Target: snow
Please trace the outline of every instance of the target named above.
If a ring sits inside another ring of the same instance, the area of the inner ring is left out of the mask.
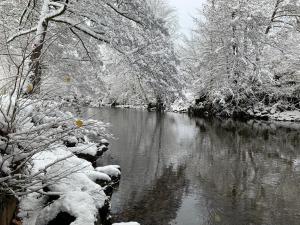
[[[5,160],[5,158],[3,158],[0,154],[0,160],[1,170],[6,174],[10,174],[11,170],[9,167],[10,166],[10,162],[9,160]]]
[[[109,182],[111,181],[110,174],[102,172],[89,170],[89,171],[84,172],[86,173],[86,174],[89,178],[90,179],[95,182],[99,180],[101,180]]]
[[[300,158],[297,158],[293,160],[293,165],[294,171],[300,172]]]
[[[64,139],[64,141],[66,141],[70,143],[78,144],[78,141],[76,137],[74,136],[70,136]]]
[[[99,207],[104,206],[99,203],[105,201],[104,193],[102,192],[102,188],[97,184],[93,182],[98,179],[102,179],[106,181],[111,181],[110,177],[104,172],[100,171],[96,171],[92,166],[91,163],[83,159],[79,158],[74,155],[72,156],[68,150],[69,148],[62,146],[52,151],[45,151],[40,153],[35,156],[33,161],[34,165],[32,169],[34,173],[45,170],[47,166],[60,159],[64,159],[66,157],[71,156],[60,162],[56,163],[46,170],[46,175],[49,179],[53,177],[56,179],[58,177],[62,177],[61,179],[55,182],[55,184],[49,186],[51,191],[64,193],[71,191],[77,191],[84,190],[93,194],[98,193],[101,197],[97,200],[100,205]],[[97,198],[96,194],[93,198]]]
[[[0,128],[2,131],[6,131],[8,126],[8,122],[10,122],[10,119],[14,110],[14,106],[16,101],[16,97],[15,96],[3,95],[5,96],[0,96],[0,108],[2,112],[0,114]]]
[[[186,90],[184,91],[183,92],[183,98],[180,98],[176,99],[174,103],[170,106],[170,110],[174,112],[187,112],[189,107],[191,106],[193,101],[194,101],[195,97],[195,95],[190,91]]]
[[[43,207],[45,200],[46,202],[46,196],[41,196],[40,194],[36,193],[32,193],[28,195],[20,201],[19,207],[21,210],[20,212],[19,210],[18,217],[19,217],[23,219],[23,225],[31,225],[35,224],[38,215],[37,211],[42,209],[42,205]]]
[[[78,191],[69,192],[53,203],[43,209],[37,218],[36,225],[45,225],[56,217],[59,212],[64,212],[68,213],[73,216],[76,217],[75,221],[70,224],[73,225],[94,225],[98,213],[98,209],[95,206],[94,200],[90,194],[84,192]]]
[[[170,110],[174,112],[187,112],[189,106],[189,102],[188,104],[185,100],[181,99],[176,100],[172,105],[171,104]]]
[[[111,225],[141,225],[139,223],[135,222],[128,222],[126,223],[123,222],[119,223],[115,223]]]
[[[102,139],[101,138],[100,143],[105,145],[109,145],[109,143],[107,139]]]
[[[293,121],[300,122],[300,111],[284,111],[286,112],[282,112],[276,113],[270,116],[271,119],[281,121]]]
[[[46,224],[56,217],[59,212],[65,212],[77,218],[71,225],[94,225],[97,219],[99,211],[106,203],[109,197],[104,192],[104,187],[98,185],[111,182],[110,176],[120,173],[118,166],[111,166],[98,171],[93,167],[91,163],[74,155],[80,153],[87,154],[95,156],[99,150],[97,143],[89,142],[87,136],[90,134],[97,136],[104,144],[109,145],[108,141],[103,138],[111,136],[106,134],[106,129],[107,125],[100,121],[90,120],[84,121],[84,127],[77,127],[74,121],[77,121],[72,114],[61,110],[63,104],[52,101],[42,100],[37,101],[29,99],[18,99],[18,104],[22,106],[22,110],[17,111],[15,123],[14,122],[16,132],[9,134],[10,140],[15,145],[6,147],[7,144],[4,139],[0,141],[0,148],[6,150],[7,155],[0,155],[1,171],[9,175],[12,160],[21,160],[30,157],[26,169],[26,175],[30,175],[32,182],[24,183],[28,186],[20,189],[17,194],[21,196],[19,216],[23,219],[23,225]],[[15,98],[5,95],[0,97],[0,107],[5,110],[7,114],[0,114],[0,127],[3,132],[6,128],[6,122],[11,115],[15,106]],[[59,198],[49,204],[47,201],[47,195],[59,196]],[[68,147],[64,145],[65,140],[78,146],[75,147]],[[18,146],[28,149],[26,152],[21,152]],[[10,160],[5,160],[10,154],[15,154],[15,157],[10,157]],[[11,101],[12,105],[9,111],[8,106]]]
[[[33,162],[32,173],[38,173],[43,170],[44,175],[48,180],[54,178],[53,183],[49,187],[51,193],[55,193],[60,195],[60,198],[47,206],[43,208],[42,206],[45,200],[44,198],[35,193],[29,195],[21,201],[19,216],[22,216],[24,225],[29,225],[33,224],[40,225],[46,224],[52,220],[61,212],[65,212],[77,218],[71,225],[94,225],[100,208],[104,206],[105,201],[108,198],[103,191],[103,188],[94,182],[98,180],[111,181],[110,176],[118,176],[121,174],[120,170],[120,166],[116,165],[105,166],[94,169],[90,163],[71,154],[70,153],[69,149],[74,149],[59,145],[57,146],[51,146],[54,150],[43,151],[34,156]],[[138,223],[131,222],[129,223],[116,223],[118,224],[137,225]],[[67,158],[59,163],[52,164],[62,158]],[[34,210],[34,208],[41,208],[41,210]],[[53,165],[49,167],[48,165]]]
[[[86,144],[86,143],[84,144],[80,143],[75,147],[70,148],[70,152],[71,150],[72,152],[77,154],[82,153],[80,154],[85,154],[93,156],[96,156],[98,151],[98,148],[96,144],[94,143],[90,143]]]
[[[112,177],[117,177],[121,175],[120,166],[116,165],[110,165],[108,166],[98,167],[97,166],[96,171],[104,173]]]
[[[43,171],[44,179],[52,181],[52,184],[48,186],[51,191],[60,195],[61,197],[46,207],[39,211],[32,211],[24,221],[24,225],[31,225],[32,221],[32,218],[37,218],[36,225],[45,224],[55,218],[59,212],[66,212],[77,218],[71,225],[93,225],[95,221],[99,209],[103,207],[107,198],[101,186],[94,182],[98,179],[107,181],[111,181],[110,177],[106,174],[95,170],[90,163],[73,155],[69,152],[67,147],[63,146],[51,146],[56,149],[49,151],[43,151],[34,156],[32,171],[33,174]],[[21,201],[21,215],[27,215],[25,213],[28,209],[28,201],[33,205],[37,205],[42,203],[34,196],[30,195]],[[55,161],[66,158],[66,159],[54,164]],[[49,169],[47,165],[51,165]]]
[[[127,104],[125,105],[117,105],[116,108],[123,108],[138,109],[144,109],[147,107],[143,105],[133,105]]]

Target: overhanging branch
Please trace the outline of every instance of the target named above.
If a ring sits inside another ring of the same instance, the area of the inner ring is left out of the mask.
[[[71,28],[70,27],[71,32],[78,38],[86,52],[87,55],[91,62],[91,60],[92,60],[88,50],[87,47],[86,47],[84,42],[78,34]]]
[[[11,42],[18,37],[31,33],[35,32],[36,30],[37,32],[37,27],[33,27],[33,28],[26,30],[25,30],[18,32],[10,37],[9,39],[8,37],[7,43],[10,43]]]
[[[88,27],[82,24],[82,22],[77,22],[68,18],[54,18],[50,21],[58,22],[59,23],[63,23],[69,25],[73,28],[75,28],[80,31],[100,41],[102,41],[106,43],[110,43],[110,42],[105,36],[101,35],[105,33],[103,32],[99,32],[99,33],[94,31]]]
[[[126,14],[126,13],[121,11],[110,3],[107,3],[107,5],[117,13],[122,16],[129,20],[130,20],[140,25],[144,25],[143,24],[142,22],[127,15]]]

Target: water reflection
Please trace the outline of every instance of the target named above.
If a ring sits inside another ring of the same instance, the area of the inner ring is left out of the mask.
[[[111,109],[89,109],[84,113],[88,116],[95,114],[94,118],[105,120],[111,123],[111,130],[118,139],[112,141],[111,150],[99,163],[104,164],[110,163],[122,165],[122,179],[119,190],[113,195],[112,210],[116,221],[127,221],[134,220],[139,222],[143,225],[200,225],[204,224],[229,225],[246,225],[250,224],[277,225],[286,224],[290,225],[299,224],[300,216],[300,130],[296,125],[254,122],[242,123],[231,121],[208,120],[191,118],[185,115],[171,113],[159,114],[135,110]]]

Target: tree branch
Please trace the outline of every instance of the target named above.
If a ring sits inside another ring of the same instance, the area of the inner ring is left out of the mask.
[[[100,41],[102,41],[106,43],[110,43],[110,42],[107,38],[100,34],[104,34],[104,32],[101,32],[97,33],[89,28],[89,27],[82,25],[82,22],[77,22],[68,18],[53,18],[52,21],[60,23],[63,23],[69,25],[86,34]]]
[[[140,25],[144,25],[143,24],[142,22],[131,17],[125,14],[127,13],[123,12],[122,12],[117,8],[110,3],[107,3],[107,5],[117,13],[122,16],[125,17],[125,18],[130,20]]]
[[[11,42],[18,37],[31,33],[35,32],[36,30],[37,32],[37,27],[33,27],[33,28],[26,30],[25,30],[18,32],[9,38],[8,37],[7,43],[10,43]]]
[[[90,60],[92,60],[88,50],[84,43],[84,42],[78,34],[71,28],[70,27],[71,32],[78,38],[86,52],[87,55]]]

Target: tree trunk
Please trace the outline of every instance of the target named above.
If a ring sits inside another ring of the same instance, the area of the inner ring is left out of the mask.
[[[282,1],[283,0],[277,0],[275,6],[274,10],[272,14],[270,22],[267,28],[266,29],[265,34],[268,34],[270,31],[272,27],[272,23],[273,23],[277,14],[279,6]]]
[[[13,219],[17,204],[17,200],[12,196],[0,195],[0,224],[3,225],[10,225],[12,220]]]
[[[161,97],[159,96],[157,96],[156,99],[156,111],[159,112],[163,112],[165,110],[165,106],[163,101]]]
[[[232,74],[234,85],[235,83],[236,87],[238,86],[238,82],[240,74],[239,67],[239,58],[238,54],[239,52],[237,36],[237,28],[236,21],[235,21],[237,17],[237,11],[233,11],[231,15],[233,23],[232,26],[232,46],[233,64],[233,74]]]
[[[39,92],[41,83],[42,70],[41,65],[41,58],[48,27],[48,21],[46,17],[46,16],[49,11],[49,0],[44,0],[42,8],[42,12],[40,16],[37,28],[36,36],[34,41],[33,46],[32,54],[30,58],[30,64],[31,72],[29,76],[29,80],[32,86],[28,91],[31,93],[35,92]]]

